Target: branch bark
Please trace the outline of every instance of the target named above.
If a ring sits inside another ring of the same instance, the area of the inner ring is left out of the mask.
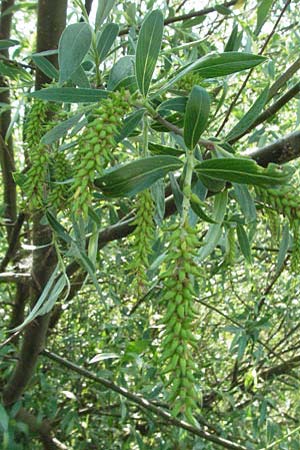
[[[7,132],[11,122],[11,113],[9,108],[0,115],[0,161],[2,173],[4,190],[3,194],[5,206],[5,217],[8,222],[7,231],[8,238],[11,236],[12,228],[10,225],[14,223],[16,219],[16,186],[13,177],[13,172],[15,171],[15,167],[13,145],[13,141],[11,136],[5,141]],[[14,0],[3,0],[1,3],[0,30],[0,39],[9,39],[10,35],[12,18],[12,13],[4,14],[8,8],[11,8],[14,4]],[[0,86],[8,88],[0,93],[0,102],[10,106],[10,95],[8,83],[2,76],[0,79]],[[4,58],[8,58],[9,55],[8,50],[2,50],[0,53]]]
[[[18,362],[12,375],[4,389],[3,394],[3,400],[5,405],[10,405],[17,401],[23,393],[34,372],[38,357],[44,345],[50,317],[48,314],[38,318],[35,322],[29,325],[25,332]],[[36,212],[33,216],[33,244],[36,249],[33,254],[32,277],[34,283],[31,290],[32,305],[36,301],[48,280],[56,264],[55,250],[51,247],[44,247],[52,241],[52,233],[49,227],[41,224],[42,213]],[[37,41],[37,51],[39,52],[57,47],[61,33],[65,27],[66,21],[66,16],[67,0],[39,0],[38,8]],[[36,89],[40,89],[43,85],[49,81],[47,77],[37,69],[36,82]],[[57,62],[57,55],[53,55],[49,58],[55,65]]]

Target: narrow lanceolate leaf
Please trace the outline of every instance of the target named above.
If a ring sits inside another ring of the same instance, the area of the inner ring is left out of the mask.
[[[131,196],[149,187],[169,172],[175,171],[182,167],[182,161],[176,157],[168,156],[154,156],[140,159],[110,170],[103,176],[95,180],[95,186],[99,188],[105,195],[110,197]]]
[[[119,26],[113,23],[109,23],[104,26],[104,27],[100,35],[99,36],[97,43],[97,48],[99,59],[100,62],[105,61],[104,60],[118,35],[119,31]]]
[[[53,79],[58,80],[59,74],[58,70],[56,68],[46,57],[38,55],[32,55],[32,59],[38,68],[45,74],[50,78]]]
[[[267,86],[263,91],[256,100],[252,106],[249,110],[227,135],[225,140],[229,142],[236,140],[243,135],[246,130],[253,124],[260,113],[263,109],[267,101],[269,92],[269,88]]]
[[[98,29],[105,20],[109,14],[113,6],[114,6],[115,0],[98,0],[98,6],[96,16],[96,22],[95,20],[96,29]]]
[[[207,124],[210,108],[210,99],[209,95],[205,89],[199,86],[195,85],[192,89],[187,104],[185,113],[184,126],[184,140],[187,147],[193,150],[197,144],[202,133],[205,129]]]
[[[90,47],[92,39],[92,33],[90,27],[87,23],[76,23],[68,26],[63,32],[59,42],[58,51],[59,69],[60,67],[59,80],[62,83],[68,80],[71,76],[79,67]]]
[[[137,46],[135,67],[136,65],[136,76],[138,87],[142,95],[146,96],[148,92],[157,60],[160,51],[162,39],[164,23],[163,16],[160,10],[153,10],[146,18],[143,23],[140,31]]]
[[[6,49],[10,47],[15,46],[19,44],[19,41],[11,39],[2,39],[4,40],[0,40],[0,48],[1,50]]]
[[[239,223],[237,223],[237,235],[239,244],[241,251],[247,262],[251,263],[252,259],[251,254],[251,249],[248,237],[246,232],[243,226]]]
[[[36,91],[30,94],[30,96],[44,100],[56,102],[61,103],[94,103],[108,96],[108,91],[99,89],[81,88],[63,87],[65,88],[47,88]]]
[[[227,190],[220,193],[215,196],[213,216],[213,220],[218,223],[211,224],[204,240],[204,244],[199,253],[199,261],[203,260],[210,255],[217,245],[221,237],[222,233],[222,223],[225,215],[228,198]]]
[[[160,89],[154,94],[156,96],[161,94],[167,90],[190,72],[195,71],[198,75],[204,79],[224,76],[252,68],[266,60],[266,58],[262,56],[243,52],[225,52],[223,53],[215,53],[209,54],[201,58],[186,66],[178,72]]]
[[[259,3],[257,10],[257,22],[255,32],[256,36],[257,35],[259,34],[264,24],[268,18],[268,15],[271,8],[274,0],[260,0]]]
[[[120,129],[118,134],[114,138],[116,143],[120,142],[124,139],[131,134],[141,121],[146,110],[142,108],[136,111],[135,111],[131,114],[123,121],[123,125]]]
[[[269,164],[267,169],[258,166],[256,162],[247,158],[223,158],[221,159],[213,159],[200,162],[196,165],[195,170],[201,180],[203,175],[205,179],[208,178],[244,184],[257,185],[270,185],[285,184],[291,177],[291,170],[287,167],[280,167],[274,164]]]

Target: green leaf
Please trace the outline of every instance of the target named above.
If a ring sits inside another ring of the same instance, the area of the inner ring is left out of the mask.
[[[219,241],[221,237],[222,233],[222,223],[225,215],[228,197],[227,191],[219,193],[215,196],[214,203],[213,220],[218,223],[211,224],[205,237],[203,246],[200,250],[199,255],[199,260],[203,260],[212,253]]]
[[[171,188],[172,190],[173,196],[177,211],[178,211],[180,215],[182,212],[183,194],[181,189],[176,179],[176,178],[172,172],[170,172],[169,176]]]
[[[170,110],[184,113],[187,105],[188,97],[184,96],[180,96],[182,97],[177,97],[166,100],[160,104],[158,110],[161,111],[168,111]]]
[[[132,56],[127,55],[119,59],[114,66],[113,66],[109,76],[108,84],[107,86],[108,90],[115,90],[116,88],[123,80],[128,78],[134,76],[134,61]]]
[[[47,88],[36,91],[28,95],[44,100],[56,102],[61,103],[94,103],[108,96],[108,91],[99,89],[80,88],[66,87],[60,88]]]
[[[177,170],[182,167],[182,163],[178,158],[170,156],[154,156],[137,160],[112,169],[103,176],[95,180],[95,184],[105,195],[110,197],[131,196],[149,187],[159,179],[164,177],[168,172]]]
[[[59,237],[65,241],[66,243],[71,244],[73,241],[69,234],[64,227],[60,224],[52,213],[48,210],[46,213],[46,215],[48,222],[51,227]]]
[[[123,122],[123,125],[119,132],[119,133],[115,138],[115,142],[118,143],[122,141],[124,139],[131,134],[138,125],[142,119],[145,112],[145,108],[142,108],[130,114]]]
[[[146,96],[148,92],[160,50],[162,41],[164,22],[163,15],[160,10],[154,10],[144,20],[140,31],[137,45],[135,65],[136,69],[136,76],[138,87],[142,95]]]
[[[206,127],[209,115],[210,107],[210,99],[209,95],[206,90],[199,86],[195,85],[190,93],[186,107],[184,123],[184,141],[187,147],[193,150],[197,144],[202,133]]]
[[[240,52],[226,52],[222,53],[212,53],[205,56],[184,67],[165,85],[155,93],[155,97],[161,94],[170,88],[174,84],[190,72],[195,71],[202,79],[224,76],[251,68],[261,63],[267,59],[265,57],[248,53]]]
[[[256,28],[254,33],[257,35],[259,34],[262,28],[268,17],[269,12],[272,6],[274,0],[260,0],[257,10],[257,19]]]
[[[229,52],[234,51],[238,32],[238,25],[234,25],[232,31],[228,40],[225,46],[224,51],[225,52]]]
[[[58,80],[59,74],[58,70],[56,68],[46,57],[39,55],[32,55],[32,59],[37,67],[46,75],[51,79]]]
[[[41,142],[46,145],[50,145],[59,139],[65,136],[69,130],[70,129],[79,122],[80,119],[84,113],[80,112],[72,117],[60,123],[50,130],[42,137]]]
[[[11,39],[4,39],[0,40],[0,50],[6,49],[13,46],[19,45],[19,41]]]
[[[115,40],[118,35],[119,31],[119,26],[113,23],[109,23],[104,26],[104,27],[100,35],[99,36],[97,43],[97,49],[100,63],[104,60],[108,53]]]
[[[214,224],[216,223],[216,221],[209,217],[204,211],[201,207],[199,203],[193,200],[193,198],[191,198],[191,202],[190,200],[192,210],[194,211],[197,216],[206,222]]]
[[[250,263],[252,262],[251,249],[248,237],[244,228],[241,223],[237,223],[237,235],[240,248],[244,257],[245,257],[246,261]]]
[[[81,64],[71,76],[71,79],[74,84],[80,88],[90,88],[91,86],[88,78],[85,71],[82,66]]]
[[[275,270],[277,276],[280,272],[284,264],[285,258],[286,257],[289,246],[290,237],[289,232],[289,224],[287,223],[286,222],[283,228],[282,237],[279,248],[275,269]]]
[[[77,70],[87,53],[90,47],[92,39],[92,33],[90,27],[87,23],[83,22],[69,25],[63,32],[60,39],[58,49],[58,58],[60,71],[59,72],[59,81],[62,83],[70,79],[71,75]]]
[[[178,157],[184,154],[185,154],[185,150],[181,149],[178,149],[173,147],[160,144],[152,142],[148,142],[148,149],[149,149],[151,153],[158,155],[165,155],[178,156]]]
[[[105,20],[109,14],[113,6],[114,6],[115,0],[98,0],[98,6],[96,15],[95,28],[98,29],[102,24]]]
[[[253,160],[246,158],[222,158],[220,159],[212,159],[203,161],[198,163],[195,168],[196,172],[201,180],[203,174],[205,179],[205,177],[244,184],[257,185],[270,185],[285,184],[291,177],[291,170],[288,166],[282,167],[278,166],[275,164],[269,164],[267,169],[261,167]]]
[[[0,404],[0,426],[3,432],[5,432],[8,430],[9,418],[9,417],[5,409],[1,403]]]
[[[259,96],[246,114],[242,118],[226,136],[226,141],[230,142],[236,140],[243,135],[246,130],[253,124],[264,107],[268,98],[269,89],[267,86]]]
[[[246,185],[242,185],[234,183],[233,184],[234,190],[234,194],[243,213],[247,222],[252,222],[256,220],[256,210],[255,203],[252,196],[250,194],[248,189]]]

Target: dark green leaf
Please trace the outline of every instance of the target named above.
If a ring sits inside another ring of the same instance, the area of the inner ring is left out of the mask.
[[[105,195],[110,197],[131,196],[149,187],[159,179],[164,177],[168,172],[177,170],[182,167],[182,163],[178,158],[170,156],[153,156],[128,163],[124,165],[110,170],[103,176],[95,180],[95,184]]]
[[[30,94],[30,96],[44,100],[56,102],[61,103],[94,103],[108,96],[108,91],[103,90],[99,89],[77,88],[67,87],[61,88],[47,88],[36,91]]]
[[[263,91],[256,100],[253,104],[249,110],[242,118],[227,135],[226,138],[227,141],[234,141],[238,139],[255,121],[258,116],[263,109],[267,101],[269,92],[269,88],[267,86]]]
[[[1,403],[0,404],[0,426],[2,430],[2,432],[6,432],[8,430],[9,418],[9,417],[5,409]]]
[[[237,235],[240,248],[247,262],[251,263],[252,259],[251,254],[251,250],[249,240],[244,228],[241,223],[237,223]]]
[[[46,57],[39,55],[32,55],[32,59],[38,68],[51,79],[58,80],[59,75],[58,71],[55,67]]]
[[[238,31],[238,26],[236,25],[234,25],[232,31],[228,40],[225,46],[224,51],[225,52],[230,52],[235,50],[235,45],[237,37]]]
[[[161,155],[181,156],[181,155],[185,154],[185,151],[183,149],[179,149],[164,145],[151,142],[148,143],[148,148],[152,154]]]
[[[113,44],[119,32],[119,26],[113,23],[109,23],[104,26],[104,27],[100,35],[99,36],[97,44],[97,49],[100,63],[104,60]]]
[[[116,143],[120,142],[124,139],[131,134],[138,125],[142,119],[145,111],[143,108],[136,111],[131,114],[123,121],[123,125],[119,133],[115,138]]]
[[[180,112],[184,113],[186,108],[187,100],[188,102],[188,97],[182,97],[177,97],[166,100],[160,104],[159,108],[158,108],[160,111],[165,110],[169,111],[168,110]]]
[[[192,197],[191,202],[191,207],[197,216],[206,222],[214,224],[216,223],[216,221],[209,217],[204,211],[201,207],[199,203],[194,201]]]
[[[68,130],[78,123],[83,114],[83,112],[81,112],[66,120],[60,123],[50,130],[42,137],[41,141],[43,144],[50,145],[67,134]]]
[[[1,50],[6,49],[13,46],[19,45],[19,41],[11,39],[3,39],[1,40],[0,41],[0,48]]]
[[[82,66],[81,64],[71,76],[71,79],[74,84],[80,88],[90,88],[90,83],[88,78]]]
[[[160,10],[154,10],[147,16],[142,25],[139,35],[136,52],[136,59],[135,63],[137,84],[142,95],[146,96],[148,92],[157,60],[160,51],[162,39],[164,23],[163,16]]]
[[[59,69],[60,67],[59,78],[60,83],[67,81],[78,68],[82,62],[90,47],[92,39],[92,33],[90,27],[87,23],[82,22],[69,25],[62,34],[59,42],[58,51]]]
[[[123,80],[129,77],[134,76],[134,64],[133,57],[131,56],[125,56],[121,58],[120,58],[112,68],[111,72],[110,73],[107,88],[110,90],[114,90],[122,81]]]
[[[248,222],[252,222],[256,220],[256,212],[255,203],[253,199],[248,190],[247,186],[234,183],[233,184],[234,190],[234,194],[245,217]]]
[[[279,274],[282,268],[285,261],[285,260],[289,246],[290,237],[289,232],[289,226],[286,222],[283,228],[282,237],[280,244],[277,259],[276,266],[275,268],[276,274]]]
[[[210,107],[210,99],[209,95],[206,90],[199,86],[195,85],[190,93],[186,107],[184,123],[184,140],[187,147],[191,149],[194,149],[198,142],[201,135],[206,127],[209,115]]]
[[[269,12],[272,6],[274,0],[260,0],[259,3],[257,10],[257,22],[255,32],[256,36],[257,35],[259,34],[262,28],[268,17]]]
[[[172,172],[171,171],[169,175],[170,183],[177,211],[181,214],[182,210],[183,194],[177,181],[176,178]]]
[[[244,184],[259,185],[271,185],[284,184],[291,178],[291,170],[287,167],[281,167],[270,163],[267,169],[261,167],[253,160],[246,158],[222,158],[220,159],[213,159],[207,160],[197,163],[195,170],[200,178],[201,179],[203,174],[206,177]]]
[[[72,239],[64,227],[60,224],[52,213],[48,210],[46,213],[46,215],[48,222],[51,227],[59,237],[65,241],[66,243],[70,244],[72,243]]]
[[[188,65],[182,69],[160,89],[156,92],[155,96],[159,95],[166,91],[174,84],[190,72],[195,71],[201,78],[213,78],[227,75],[248,69],[262,63],[266,58],[261,56],[242,52],[225,52],[223,53],[215,53],[209,54]]]

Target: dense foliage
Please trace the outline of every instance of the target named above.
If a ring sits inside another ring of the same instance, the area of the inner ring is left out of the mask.
[[[239,450],[300,449],[299,398],[299,317],[300,211],[298,161],[300,153],[299,65],[298,0],[234,0],[225,3],[151,0],[133,2],[65,0],[2,0],[0,23],[0,160],[2,172],[1,238],[0,421],[1,448],[10,450],[41,449],[234,449]]]

